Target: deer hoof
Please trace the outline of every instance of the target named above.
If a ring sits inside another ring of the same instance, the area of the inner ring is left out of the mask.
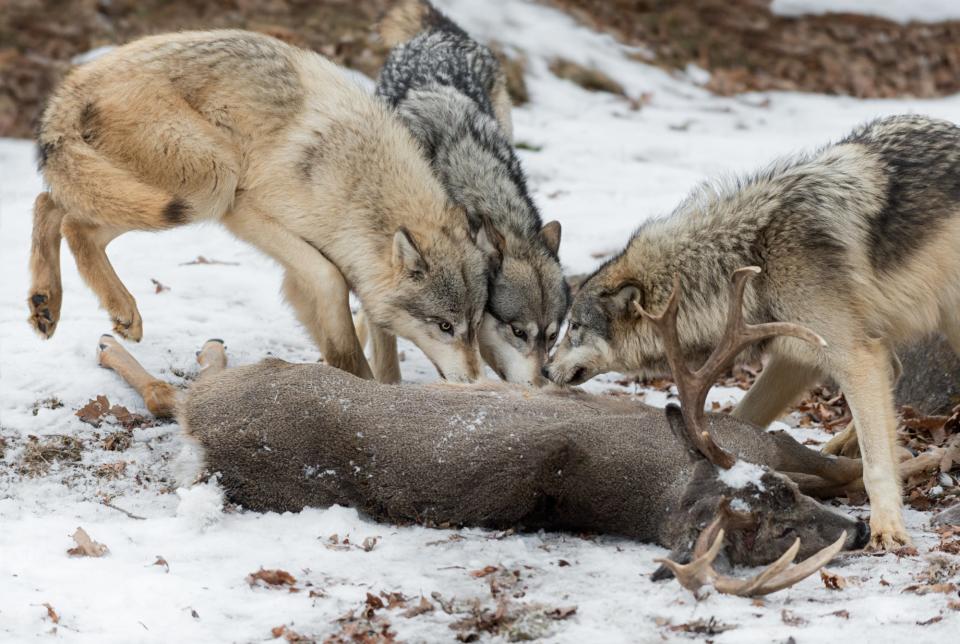
[[[29,324],[45,339],[49,339],[54,334],[59,318],[59,299],[51,293],[38,291],[31,294],[28,300],[30,311]]]

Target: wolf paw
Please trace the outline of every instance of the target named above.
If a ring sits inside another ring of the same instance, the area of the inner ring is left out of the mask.
[[[45,290],[38,290],[31,293],[28,302],[30,313],[28,320],[31,325],[44,339],[48,339],[54,334],[59,318],[60,296]]]
[[[892,551],[899,548],[912,545],[912,541],[903,526],[899,521],[886,521],[872,517],[871,518],[870,524],[871,532],[870,542],[866,549],[873,551]]]
[[[139,342],[143,336],[142,319],[135,305],[133,305],[127,313],[111,315],[114,330],[118,335],[127,340],[135,342]]]

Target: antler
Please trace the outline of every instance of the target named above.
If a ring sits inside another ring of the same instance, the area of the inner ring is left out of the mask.
[[[720,343],[702,366],[694,372],[688,367],[683,357],[677,330],[679,275],[674,274],[673,287],[665,308],[659,315],[652,315],[635,303],[638,312],[654,325],[660,333],[665,353],[677,386],[685,428],[693,444],[713,463],[725,469],[731,468],[737,459],[713,440],[705,421],[704,405],[710,388],[729,363],[749,345],[776,336],[792,336],[822,347],[827,344],[819,335],[797,324],[779,322],[751,325],[743,321],[743,298],[747,279],[761,272],[760,267],[750,266],[736,270],[732,277],[726,325]]]
[[[679,564],[669,559],[655,560],[670,569],[682,586],[695,593],[704,585],[711,584],[721,593],[747,597],[761,596],[775,592],[793,585],[812,574],[828,563],[843,548],[847,535],[845,530],[835,542],[795,566],[791,564],[800,547],[799,537],[780,558],[756,575],[748,579],[739,579],[719,574],[712,565],[722,546],[725,533],[721,526],[724,518],[722,512],[700,535],[695,545],[692,560],[689,564]]]

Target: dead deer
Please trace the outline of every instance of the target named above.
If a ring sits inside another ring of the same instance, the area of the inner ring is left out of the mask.
[[[818,342],[815,335],[795,325],[745,326],[738,314],[747,271],[736,272],[726,339],[701,369],[691,372],[672,354],[682,404],[662,410],[625,399],[566,390],[536,392],[506,384],[399,386],[377,384],[321,364],[292,364],[276,359],[229,369],[222,340],[209,340],[198,354],[202,374],[182,398],[174,387],[151,376],[110,335],[100,338],[99,364],[116,371],[142,395],[153,414],[178,417],[185,433],[201,447],[206,474],[216,474],[229,500],[254,511],[298,511],[307,506],[349,505],[380,521],[445,525],[585,531],[621,535],[672,549],[659,578],[672,572],[691,590],[712,582],[719,591],[750,596],[774,592],[814,572],[841,549],[859,549],[869,541],[868,526],[824,506],[806,494],[830,495],[857,484],[863,471],[859,460],[819,455],[782,432],[768,432],[726,415],[704,413],[703,400],[716,375],[750,342],[782,333]],[[729,564],[773,566],[744,583],[717,574],[712,564],[722,551]],[[675,298],[657,321],[669,346],[678,304]],[[808,559],[791,569],[790,563],[797,554]]]

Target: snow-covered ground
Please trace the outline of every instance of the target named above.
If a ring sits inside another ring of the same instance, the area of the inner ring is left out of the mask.
[[[279,625],[320,639],[342,628],[335,620],[354,608],[359,615],[367,593],[399,592],[409,597],[475,598],[494,609],[487,578],[470,574],[491,565],[520,571],[521,603],[578,608],[565,619],[547,622],[546,631],[557,642],[657,641],[689,638],[680,626],[711,618],[735,628],[709,637],[718,642],[818,641],[855,637],[877,642],[951,641],[960,626],[960,613],[947,607],[954,596],[903,592],[928,566],[937,537],[926,527],[931,515],[906,511],[920,556],[848,556],[831,567],[848,579],[845,590],[827,590],[816,576],[760,602],[713,594],[699,602],[674,582],[654,584],[648,579],[664,549],[619,539],[555,534],[500,535],[480,530],[438,530],[375,524],[348,508],[312,509],[292,515],[221,512],[215,488],[176,490],[175,465],[183,444],[176,423],[135,430],[127,451],[103,451],[99,442],[112,428],[86,426],[73,413],[96,394],[145,414],[141,400],[112,373],[95,366],[96,340],[111,327],[63,248],[64,305],[61,323],[52,341],[40,341],[25,323],[31,203],[41,186],[28,142],[0,140],[0,435],[8,443],[0,467],[0,641],[30,641],[52,631],[63,640],[88,642],[265,641]],[[751,169],[783,153],[834,140],[863,120],[899,112],[920,112],[960,121],[960,96],[934,101],[869,101],[791,93],[714,98],[695,84],[703,78],[676,77],[637,62],[629,49],[578,26],[562,13],[516,0],[439,2],[469,30],[527,56],[531,103],[515,112],[516,137],[543,216],[563,222],[562,258],[570,274],[590,270],[602,255],[619,248],[639,221],[669,211],[695,183],[709,176]],[[314,361],[318,354],[279,296],[280,272],[270,261],[214,226],[121,236],[108,250],[115,267],[137,300],[144,320],[145,340],[131,349],[152,373],[181,385],[197,372],[193,353],[207,337],[225,337],[233,364],[254,362],[269,353],[291,361]],[[58,435],[77,437],[85,445],[79,463],[54,464],[46,476],[21,478],[17,469],[28,437]],[[623,98],[590,93],[548,74],[547,61],[557,55],[600,67],[645,104],[637,111]],[[447,613],[438,609],[410,619],[385,609],[399,640],[453,640],[450,624],[464,617]],[[250,586],[244,578],[260,568],[289,570],[301,592]],[[111,549],[103,558],[74,558],[66,554],[78,525]],[[405,342],[404,378],[421,383],[437,378],[421,353]],[[374,549],[332,548],[331,535],[359,544],[367,537],[380,537]],[[127,464],[118,478],[98,477],[92,471],[121,461]],[[587,385],[595,391],[619,388],[608,375]],[[138,520],[101,503],[102,498],[146,520]],[[663,403],[658,392],[640,392],[653,404]],[[226,264],[186,264],[201,256]],[[728,400],[736,393],[722,390],[714,398]],[[170,288],[157,294],[152,278]],[[55,625],[44,603],[59,614]],[[170,566],[152,565],[161,556]]]
[[[820,15],[831,13],[848,13],[869,15],[903,23],[914,22],[933,22],[951,20],[960,20],[960,4],[955,0],[773,0],[771,8],[774,13],[790,16],[809,14]]]

